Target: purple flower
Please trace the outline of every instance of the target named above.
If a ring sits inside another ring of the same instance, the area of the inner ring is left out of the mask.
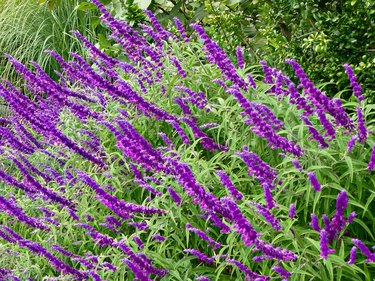
[[[241,234],[241,238],[246,246],[248,247],[254,244],[256,240],[261,234],[258,233],[251,224],[248,219],[242,213],[235,202],[234,202],[228,198],[222,198],[222,200],[226,205],[227,209],[230,211],[231,215],[231,220],[235,223],[233,227],[233,228],[237,229],[237,233]]]
[[[21,208],[14,203],[4,197],[0,195],[0,205],[2,209],[7,211],[8,215],[12,215],[18,219],[18,220],[23,222],[28,225],[43,230],[50,230],[48,226],[45,225],[37,219],[26,215]]]
[[[347,152],[351,152],[358,138],[358,135],[353,135],[348,142],[347,148]]]
[[[327,118],[325,114],[322,110],[318,109],[317,108],[316,112],[321,123],[326,131],[325,137],[330,136],[329,141],[333,140],[335,138],[335,134],[336,132],[333,126],[329,120]]]
[[[221,247],[221,243],[217,242],[206,234],[206,233],[196,228],[194,228],[188,223],[187,222],[186,227],[190,232],[193,232],[197,234],[202,240],[207,241],[209,242],[209,246],[213,246],[213,249],[214,251],[220,247]]]
[[[260,183],[263,188],[265,201],[266,201],[266,205],[269,210],[275,207],[275,201],[272,196],[272,190],[279,181],[277,181],[277,175],[276,171],[267,164],[267,163],[260,159],[258,155],[253,152],[249,151],[245,145],[242,152],[237,153],[243,160],[248,168],[249,168],[248,173],[250,175],[254,175],[255,179],[257,179]]]
[[[195,279],[197,281],[212,281],[208,278],[203,276],[200,276]]]
[[[316,231],[320,232],[320,229],[318,219],[316,215],[315,214],[311,214],[311,219],[310,226]]]
[[[372,150],[371,157],[370,155],[370,160],[368,164],[368,170],[370,173],[373,169],[374,171],[375,165],[375,144]]]
[[[185,249],[184,252],[191,254],[195,256],[202,261],[208,264],[213,262],[215,260],[212,258],[210,258],[203,253],[200,252],[200,251],[193,249]]]
[[[331,254],[335,252],[335,250],[333,250],[329,249],[328,243],[328,239],[327,235],[328,235],[327,231],[325,229],[321,229],[320,232],[320,254],[323,259],[327,259],[328,258],[328,254]]]
[[[189,39],[183,26],[179,19],[176,17],[173,18],[173,19],[178,30],[182,39],[184,39],[184,43],[189,42]]]
[[[284,277],[286,278],[284,279],[283,280],[287,281],[292,274],[281,267],[279,266],[275,266],[271,268],[273,270],[280,274],[283,278]]]
[[[237,46],[236,49],[236,54],[237,58],[238,68],[243,69],[244,67],[244,60],[242,50],[240,46]]]
[[[247,79],[250,86],[255,89],[257,88],[256,82],[254,80],[251,74],[249,73],[247,74],[246,75]]]
[[[167,186],[166,188],[170,195],[173,201],[175,201],[177,206],[179,206],[180,205],[182,200],[181,199],[177,192],[173,189],[171,187]]]
[[[309,139],[309,140],[314,139],[319,143],[319,147],[321,148],[325,148],[329,146],[328,145],[323,138],[316,129],[306,116],[301,115],[300,117],[308,128],[308,130],[311,135],[311,136]]]
[[[289,218],[293,219],[294,217],[295,219],[296,213],[296,209],[295,204],[291,203],[293,204],[290,204],[289,211]]]
[[[146,231],[149,228],[146,222],[128,222],[128,225],[130,225],[140,230]]]
[[[279,220],[266,208],[260,204],[255,202],[250,203],[257,208],[254,211],[260,214],[265,218],[266,222],[270,224],[276,231],[279,231],[281,228]]]
[[[153,234],[151,237],[155,239],[155,240],[159,242],[163,242],[165,239],[165,237],[158,234]]]
[[[357,123],[358,121],[358,140],[363,143],[366,142],[367,138],[367,134],[368,132],[365,126],[363,115],[361,107],[357,106],[356,111],[357,109],[357,114],[358,118]]]
[[[262,257],[265,259],[275,259],[279,261],[285,261],[283,262],[290,261],[294,261],[299,257],[291,251],[286,249],[283,249],[279,247],[276,247],[272,244],[268,244],[264,241],[258,239],[258,240],[255,241],[255,246],[256,246],[253,251],[260,251],[263,255]]]
[[[298,160],[297,159],[293,159],[292,162],[295,167],[301,172],[303,171],[303,169]]]
[[[181,74],[181,77],[186,78],[187,76],[187,75],[184,69],[183,69],[181,65],[177,59],[173,57],[170,58],[170,59],[177,69],[180,76]]]
[[[310,182],[313,187],[314,191],[319,191],[321,190],[321,186],[314,172],[308,172],[307,174]]]
[[[144,245],[142,241],[139,237],[139,236],[134,235],[133,238],[133,239],[141,250],[142,249],[144,248]]]
[[[358,101],[360,102],[364,100],[364,98],[362,94],[362,89],[360,85],[358,84],[357,79],[352,69],[349,64],[344,64],[343,66],[345,69],[345,71],[350,81],[350,86],[352,87],[354,95],[356,96]]]
[[[361,240],[357,239],[352,239],[353,244],[364,254],[367,258],[366,262],[375,262],[375,254],[371,252],[368,248]]]
[[[124,259],[124,261],[130,269],[134,274],[136,276],[137,280],[144,281],[151,281],[153,280],[149,278],[147,273],[144,272],[140,266],[136,263],[127,259]]]
[[[356,257],[357,247],[355,246],[354,245],[351,249],[350,254],[350,258],[348,262],[346,263],[351,264],[355,264]]]
[[[223,186],[227,188],[230,194],[235,201],[242,200],[243,196],[242,193],[239,192],[233,184],[228,176],[224,171],[218,170],[215,172],[219,175],[221,183],[223,184]]]
[[[240,271],[244,272],[247,278],[251,278],[249,279],[245,279],[248,280],[270,280],[270,278],[266,276],[260,275],[251,271],[250,269],[240,262],[234,259],[227,259],[226,262],[234,264]]]
[[[211,40],[204,30],[200,25],[194,23],[189,26],[195,29],[201,39],[204,40],[204,49],[206,53],[206,56],[210,62],[210,63],[214,64],[222,71],[224,78],[231,81],[239,87],[246,91],[247,89],[247,84],[244,79],[237,74],[235,66],[233,64],[223,50],[219,46],[215,41]]]

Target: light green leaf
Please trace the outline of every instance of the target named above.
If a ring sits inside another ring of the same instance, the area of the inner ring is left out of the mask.
[[[151,3],[151,0],[135,0],[134,3],[137,4],[140,9],[147,9]]]
[[[90,10],[94,10],[98,7],[95,4],[87,2],[82,2],[77,6],[77,10],[84,11]]]

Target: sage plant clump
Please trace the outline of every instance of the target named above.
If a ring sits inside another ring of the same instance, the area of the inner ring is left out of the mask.
[[[149,10],[145,12],[149,20],[137,29],[113,17],[99,0],[92,0],[101,13],[101,21],[111,29],[110,44],[102,49],[75,30],[71,33],[87,50],[86,54],[71,53],[68,61],[53,50],[45,50],[60,64],[59,81],[53,81],[36,62],[26,66],[9,55],[8,59],[23,79],[24,88],[19,89],[4,79],[0,85],[0,96],[9,108],[10,116],[0,118],[0,169],[1,247],[0,280],[312,280],[366,280],[375,275],[374,227],[373,220],[375,191],[374,106],[368,104],[350,66],[344,65],[356,102],[347,103],[337,98],[330,98],[310,80],[296,60],[286,59],[296,77],[288,77],[262,60],[258,66],[248,66],[245,50],[239,45],[230,57],[206,33],[203,27],[195,23],[187,31],[176,17],[174,29],[166,30]]]

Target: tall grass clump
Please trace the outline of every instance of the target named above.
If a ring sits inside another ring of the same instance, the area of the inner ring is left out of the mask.
[[[28,92],[23,93],[6,80],[0,86],[0,93],[12,112],[7,118],[1,118],[0,206],[2,211],[0,228],[1,246],[0,274],[4,280],[342,280],[370,280],[375,273],[374,228],[375,153],[374,148],[374,105],[368,104],[349,64],[344,67],[356,101],[350,103],[328,97],[313,84],[295,60],[285,60],[296,75],[292,79],[262,61],[256,66],[245,65],[240,47],[236,52],[238,60],[234,63],[198,24],[191,24],[190,38],[177,19],[174,33],[163,28],[151,12],[145,11],[151,24],[141,25],[142,31],[136,31],[128,24],[114,19],[99,1],[93,0],[102,14],[101,19],[111,30],[110,38],[122,48],[121,59],[107,55],[78,31],[71,32],[85,49],[84,55],[72,51],[68,60],[52,49],[46,52],[60,64],[59,81],[55,83],[36,62],[29,68],[8,54],[7,58],[22,78]]]
[[[81,0],[72,0],[64,1],[50,9],[47,4],[38,4],[38,1],[32,0],[9,0],[0,2],[0,50],[3,52],[0,59],[2,77],[17,83],[19,77],[15,75],[13,67],[8,62],[3,53],[9,54],[26,64],[32,61],[36,61],[52,78],[57,78],[54,72],[59,66],[49,55],[45,54],[44,50],[51,49],[58,51],[66,59],[69,51],[82,51],[80,44],[71,37],[70,30],[76,29],[89,38],[95,37],[95,17],[96,13],[92,11],[84,11],[76,10]]]

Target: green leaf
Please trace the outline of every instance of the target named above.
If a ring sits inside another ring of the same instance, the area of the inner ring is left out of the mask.
[[[87,2],[83,2],[81,3],[77,6],[77,10],[83,11],[94,10],[98,7],[95,4]]]
[[[102,34],[98,34],[98,37],[100,49],[108,48],[112,47],[112,45],[108,39]]]
[[[151,0],[135,0],[134,3],[137,4],[140,9],[146,9],[150,6],[151,2]]]

